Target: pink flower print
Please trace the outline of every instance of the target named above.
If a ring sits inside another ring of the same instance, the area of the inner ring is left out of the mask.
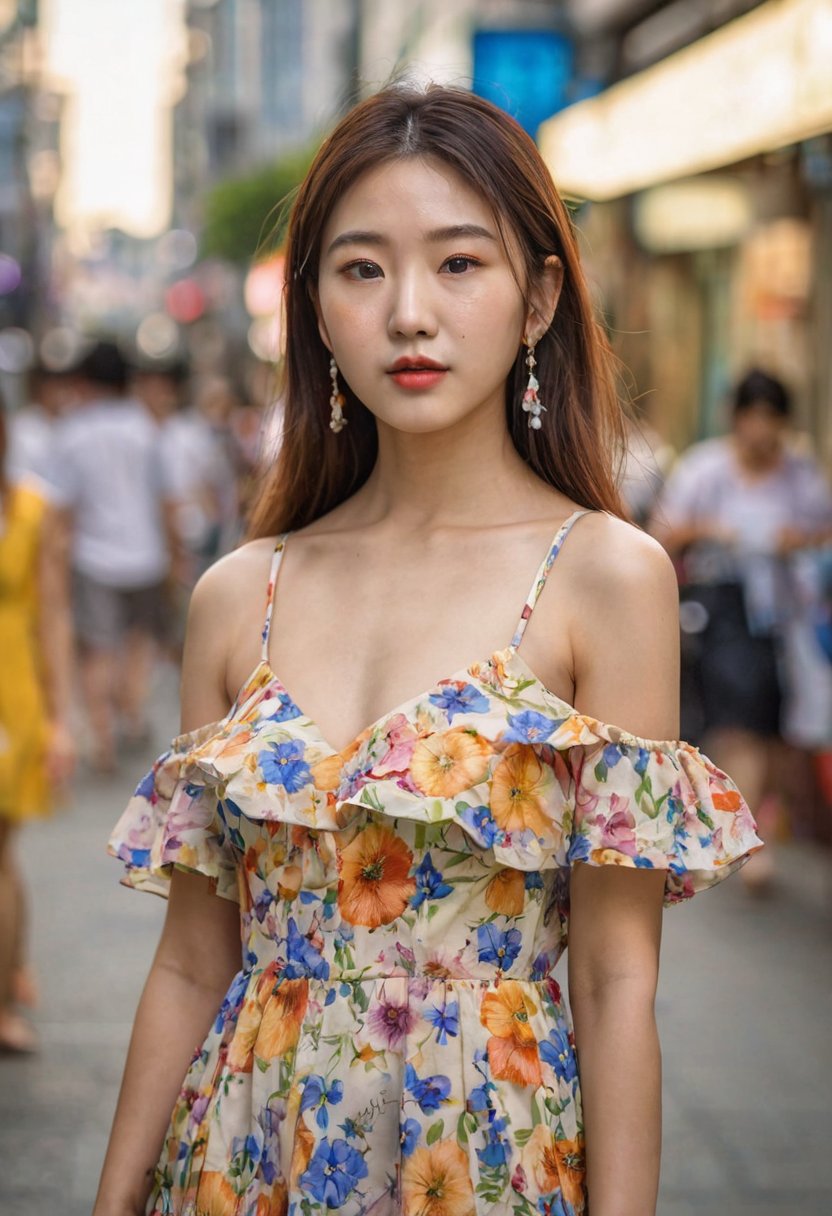
[[[386,730],[386,736],[388,747],[385,753],[372,769],[373,776],[381,776],[394,773],[405,773],[409,768],[414,746],[419,736],[405,714],[399,713],[389,719]]]
[[[607,815],[599,814],[592,820],[600,829],[600,847],[614,849],[633,858],[637,853],[635,834],[635,819],[629,808],[629,800],[613,793],[610,798],[610,810]]]
[[[406,1000],[402,1002],[382,998],[371,1006],[367,1019],[367,1026],[373,1037],[388,1047],[394,1049],[400,1048],[416,1021],[414,1014]]]

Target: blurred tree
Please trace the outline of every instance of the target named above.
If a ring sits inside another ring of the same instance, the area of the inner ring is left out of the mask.
[[[316,151],[315,147],[294,152],[245,176],[220,182],[206,196],[201,251],[204,257],[216,257],[239,263],[247,263],[257,256],[272,252],[282,239],[288,218],[293,193],[303,179]]]

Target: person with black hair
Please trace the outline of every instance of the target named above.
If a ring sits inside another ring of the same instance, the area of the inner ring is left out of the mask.
[[[758,811],[770,786],[771,741],[780,735],[784,700],[782,638],[795,604],[790,555],[823,542],[832,532],[832,496],[818,465],[808,456],[796,453],[787,442],[793,405],[786,385],[760,369],[751,369],[737,384],[733,392],[731,429],[727,435],[698,443],[682,456],[673,470],[653,517],[651,531],[680,563],[683,579],[683,629],[687,624],[689,659],[683,670],[683,708],[691,717],[682,727],[687,737],[704,738],[717,763],[735,775],[752,808]],[[742,875],[748,885],[760,889],[772,878],[771,848],[756,855]]]
[[[78,369],[82,403],[62,425],[57,442],[54,477],[71,537],[74,610],[81,663],[81,678],[91,734],[90,760],[94,768],[105,773],[115,768],[117,709],[122,712],[125,737],[137,741],[146,733],[145,704],[157,644],[164,636],[166,623],[165,586],[171,562],[170,511],[158,430],[142,405],[127,394],[129,367],[116,342],[99,341],[87,352]]]

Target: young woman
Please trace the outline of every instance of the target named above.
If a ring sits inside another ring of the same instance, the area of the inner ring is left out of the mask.
[[[141,784],[110,841],[133,887],[171,892],[168,919],[139,1011],[94,1216],[136,1213],[354,1214],[584,1213],[590,1193],[593,1216],[644,1216],[655,1209],[660,1147],[660,1069],[654,1010],[662,901],[681,900],[736,869],[758,843],[749,812],[731,781],[676,735],[678,652],[675,572],[658,544],[620,518],[612,465],[619,424],[608,354],[589,304],[570,221],[533,144],[507,115],[463,91],[387,89],[355,108],[324,144],[295,202],[288,241],[285,425],[281,457],[254,516],[254,539],[206,573],[194,593],[183,672],[183,733]],[[574,1034],[553,973],[569,928]]]
[[[6,475],[6,409],[0,399],[0,682],[0,1052],[31,1052],[37,1047],[34,1029],[17,1006],[35,1004],[36,991],[25,948],[25,905],[23,885],[14,854],[14,837],[24,822],[49,812],[54,793],[71,777],[76,750],[69,725],[72,670],[72,633],[64,548],[57,519],[38,477]]]

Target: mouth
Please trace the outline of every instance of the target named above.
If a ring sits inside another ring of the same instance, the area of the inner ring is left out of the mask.
[[[417,390],[430,388],[439,383],[447,372],[447,367],[433,360],[418,356],[409,357],[405,356],[398,359],[387,369],[387,373],[399,387],[407,389]]]

